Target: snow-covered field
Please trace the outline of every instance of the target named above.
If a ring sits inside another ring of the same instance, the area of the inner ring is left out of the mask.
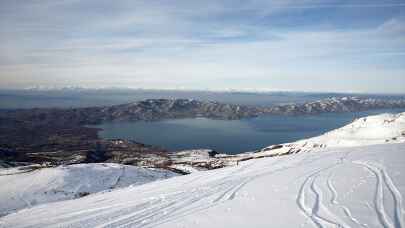
[[[0,227],[181,227],[277,227],[381,227],[392,228],[405,227],[405,209],[403,199],[405,192],[405,143],[400,141],[405,128],[402,115],[368,117],[364,123],[355,121],[355,130],[344,130],[341,136],[340,129],[323,136],[326,141],[321,141],[327,146],[317,146],[304,152],[286,156],[252,159],[241,163],[237,166],[208,171],[197,172],[184,176],[180,176],[136,186],[131,186],[110,191],[93,194],[82,198],[39,205],[0,218]],[[351,143],[332,144],[342,139]],[[385,140],[390,137],[395,143]],[[396,140],[392,139],[393,135],[399,136]]]
[[[41,205],[0,218],[1,227],[176,227],[404,227],[404,214],[403,195],[405,191],[405,145],[401,143],[338,149],[331,149],[315,152],[303,153],[287,156],[259,159],[243,162],[239,166],[210,171],[193,173],[189,175],[176,177],[143,185],[124,188],[78,199]]]
[[[9,213],[16,210],[40,204],[82,197],[88,194],[133,185],[138,185],[153,181],[170,177],[176,175],[170,171],[154,170],[116,164],[81,164],[65,166],[61,166],[54,168],[33,168],[27,167],[0,169],[0,215]]]

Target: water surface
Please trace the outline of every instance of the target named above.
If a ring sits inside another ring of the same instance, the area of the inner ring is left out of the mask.
[[[334,113],[309,116],[264,116],[256,118],[237,120],[214,120],[202,118],[190,119],[168,120],[153,122],[124,122],[106,123],[96,126],[105,129],[99,133],[102,138],[120,138],[129,139],[152,145],[156,145],[172,151],[197,148],[207,148],[214,149],[218,151],[232,154],[260,149],[269,145],[290,142],[305,138],[312,137],[348,124],[356,118],[369,115],[387,112],[396,113],[405,111],[405,109],[398,109],[396,110],[379,110],[351,113]]]

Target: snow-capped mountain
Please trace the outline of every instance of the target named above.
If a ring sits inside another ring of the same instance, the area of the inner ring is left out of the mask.
[[[89,194],[119,188],[143,184],[156,180],[168,178],[177,175],[169,171],[161,170],[155,170],[123,165],[106,163],[98,164],[81,164],[62,166],[51,168],[43,168],[36,166],[28,166],[17,168],[0,169],[0,216],[16,210],[50,202],[73,199],[85,196]]]
[[[270,114],[293,115],[313,114],[326,113],[331,113],[352,112],[357,111],[377,109],[392,108],[403,108],[405,105],[405,100],[385,100],[370,98],[348,97],[331,97],[329,98],[305,103],[301,104],[292,104],[280,105],[268,108],[265,112]]]

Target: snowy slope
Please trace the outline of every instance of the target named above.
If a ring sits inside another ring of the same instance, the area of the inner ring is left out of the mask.
[[[322,144],[332,147],[342,147],[353,146],[368,145],[386,143],[392,143],[405,142],[405,113],[398,114],[384,114],[366,117],[358,119],[352,123],[336,130],[327,133],[321,136],[310,139],[309,141],[313,143]],[[305,142],[309,140],[302,140]]]
[[[88,194],[116,188],[125,187],[131,185],[139,185],[156,180],[174,176],[174,174],[168,171],[154,170],[116,164],[79,164],[75,165],[63,166],[53,168],[30,169],[25,167],[17,168],[0,169],[0,216],[16,210],[44,203],[77,198]]]
[[[349,124],[343,127],[326,133],[320,136],[302,140],[296,142],[283,144],[281,148],[271,146],[263,149],[262,152],[269,154],[283,154],[314,150],[314,149],[327,147],[331,148],[359,146],[392,143],[405,143],[405,113],[401,113],[399,114],[383,114],[361,118],[356,120]]]
[[[237,166],[203,172],[199,172],[136,186],[130,186],[108,192],[103,192],[76,199],[39,205],[0,218],[0,227],[194,227],[358,227],[405,227],[403,197],[405,193],[405,113],[396,115],[386,114],[359,119],[344,127],[317,137],[267,148],[261,152],[247,155],[265,158],[240,162]],[[274,157],[265,157],[270,154],[292,154],[288,156]],[[15,187],[15,190],[25,193],[27,189]],[[23,182],[27,183],[32,179],[28,176]],[[98,176],[89,173],[89,177]],[[36,185],[30,185],[30,191]],[[80,183],[87,183],[80,178]]]
[[[176,177],[143,185],[124,188],[100,194],[94,194],[84,198],[41,205],[0,218],[0,227],[175,227],[242,227],[278,227],[405,227],[403,198],[405,193],[405,143],[343,148],[328,148],[313,152],[294,154],[286,156],[257,159],[242,162],[237,166]]]

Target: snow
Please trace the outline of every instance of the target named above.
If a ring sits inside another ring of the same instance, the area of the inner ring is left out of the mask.
[[[210,159],[210,153],[212,153],[212,150],[206,149],[197,149],[193,150],[186,150],[177,152],[171,156],[175,156],[177,161],[182,162],[201,162]]]
[[[179,176],[163,180],[103,192],[76,199],[37,205],[0,218],[0,227],[158,227],[162,228],[185,227],[229,227],[238,228],[253,227],[257,228],[266,227],[357,227],[372,228],[377,227],[396,228],[405,227],[405,209],[403,199],[405,192],[405,171],[404,114],[396,115],[387,114],[360,119],[344,127],[318,137],[284,145],[283,147],[275,146],[256,154],[272,153],[277,150],[302,149],[301,153],[291,154],[287,156],[267,157],[240,162],[235,166],[203,172],[195,172],[185,176]]]
[[[217,164],[219,160],[215,157],[220,154],[212,150],[206,149],[195,149],[193,150],[188,150],[180,151],[170,154],[169,155],[171,159],[172,163],[170,166],[170,168],[186,173],[198,172],[199,171],[207,170],[206,166],[215,167],[221,167],[221,164]]]
[[[176,175],[168,171],[158,170],[153,170],[116,164],[103,163],[99,164],[81,164],[65,166],[61,166],[54,168],[42,168],[34,166],[4,169],[0,169],[0,215],[9,213],[19,209],[45,203],[70,199],[81,197],[91,193],[99,192],[111,189],[143,184],[148,182],[173,176]]]
[[[329,147],[342,147],[366,145],[380,144],[388,142],[392,143],[405,142],[405,113],[398,114],[384,114],[361,118],[356,120],[352,123],[341,128],[330,132],[318,137],[313,138],[309,140],[303,140],[303,142],[309,142],[326,145]]]
[[[293,152],[310,151],[318,148],[327,147],[331,148],[348,147],[371,145],[390,143],[405,143],[405,113],[401,113],[399,114],[383,114],[360,118],[343,127],[326,133],[320,136],[302,140],[296,142],[283,144],[283,147],[275,149],[270,146],[262,150],[258,155],[265,154],[285,154]]]
[[[4,227],[122,227],[275,227],[404,227],[404,214],[403,195],[405,191],[405,153],[405,144],[399,143],[347,148],[329,148],[314,152],[302,153],[286,156],[258,159],[242,162],[238,166],[203,172],[198,172],[138,186],[133,186],[77,199],[41,205],[0,218],[0,223]]]
[[[173,169],[181,171],[187,174],[193,173],[194,172],[198,172],[202,170],[200,169],[198,169],[190,165],[184,164],[176,164],[174,165],[170,165],[170,168],[174,168]]]

